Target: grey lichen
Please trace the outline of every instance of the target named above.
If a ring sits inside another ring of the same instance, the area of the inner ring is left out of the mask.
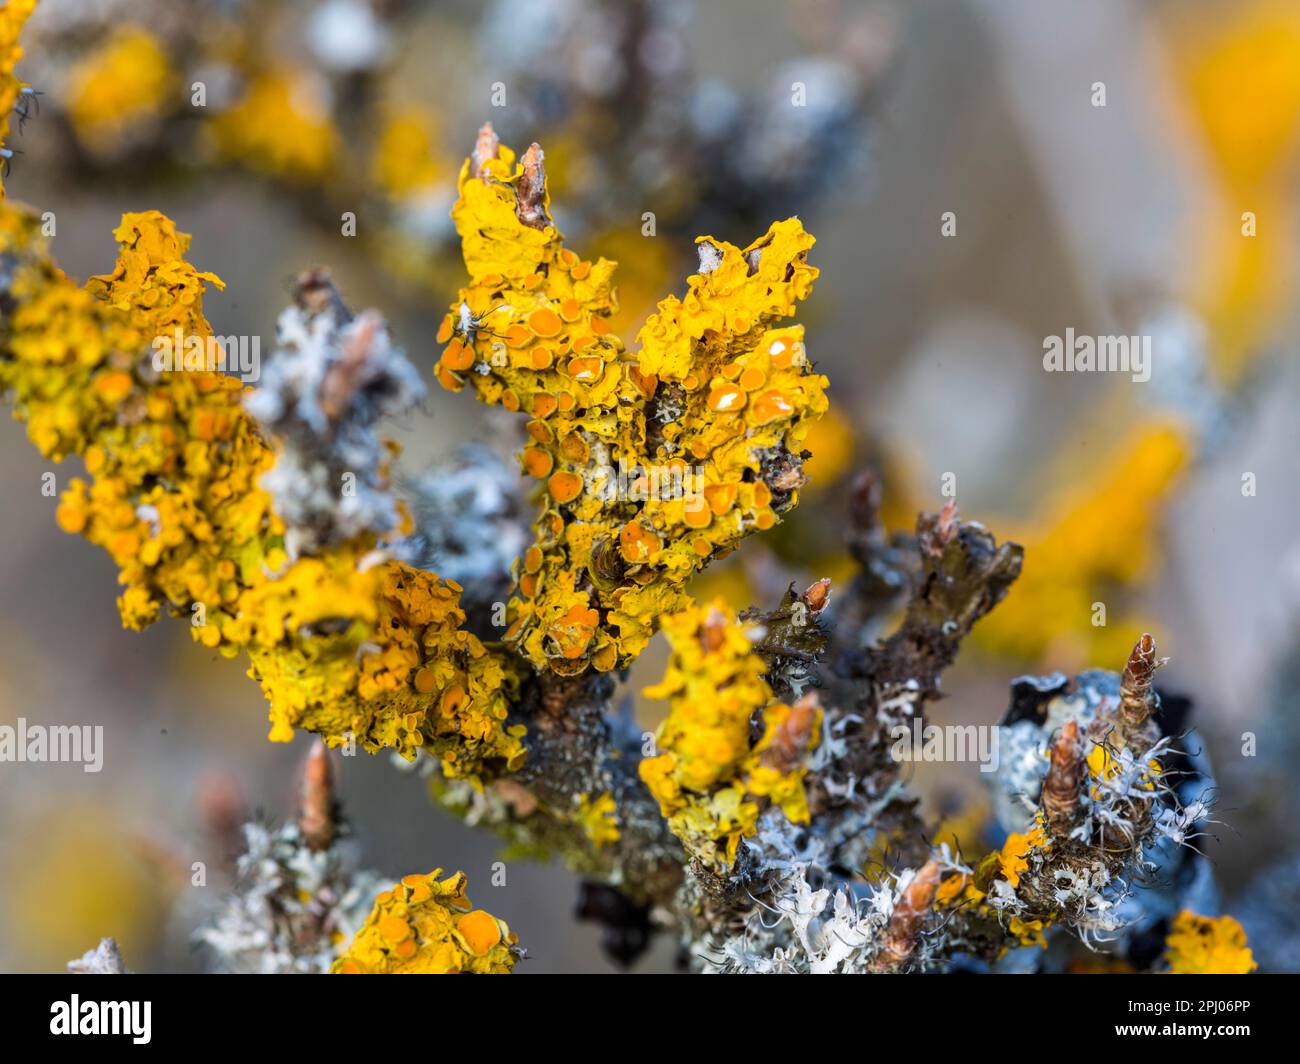
[[[426,394],[418,372],[391,339],[382,319],[371,310],[353,317],[324,271],[309,271],[297,279],[293,303],[278,320],[276,348],[257,386],[245,400],[246,408],[277,446],[276,464],[262,477],[261,486],[273,496],[276,514],[286,523],[286,547],[291,557],[368,533],[383,536],[399,528],[400,512],[389,486],[388,467],[393,455],[375,429],[380,418],[409,412]]]
[[[470,622],[487,631],[491,623],[491,604],[507,600],[511,586],[511,566],[529,544],[528,519],[520,494],[518,472],[491,447],[481,443],[471,443],[460,446],[449,459],[402,483],[416,527],[407,544],[411,564],[437,573],[444,579],[454,580],[464,588],[460,600]]]
[[[117,942],[111,936],[102,939],[96,948],[89,950],[80,958],[66,963],[68,972],[76,974],[107,974],[112,975],[131,974],[124,962]]]

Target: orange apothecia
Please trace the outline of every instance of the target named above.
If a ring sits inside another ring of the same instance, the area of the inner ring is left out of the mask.
[[[608,323],[617,308],[613,261],[586,261],[568,248],[550,220],[542,154],[534,144],[520,160],[485,126],[459,178],[459,198],[453,210],[469,277],[437,333],[444,349],[434,375],[450,391],[471,387],[480,400],[526,416],[528,441],[520,456],[522,471],[539,482],[535,542],[516,571],[517,589],[508,606],[506,640],[536,667],[564,674],[620,668],[642,651],[661,618],[689,604],[684,585],[695,572],[731,551],[746,535],[772,527],[798,501],[805,432],[826,409],[826,379],[812,371],[804,349],[802,326],[777,327],[809,293],[818,271],[806,261],[813,239],[795,218],[776,223],[747,249],[700,237],[701,271],[690,277],[686,296],[665,298],[639,334],[638,351],[630,353]]]
[[[374,909],[345,952],[333,963],[333,974],[509,974],[519,956],[518,939],[503,921],[482,910],[472,909],[465,893],[467,877],[460,871],[440,881],[441,868],[426,875],[409,875],[376,898]]]

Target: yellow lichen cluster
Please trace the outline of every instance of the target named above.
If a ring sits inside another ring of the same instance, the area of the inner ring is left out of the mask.
[[[169,95],[179,90],[175,76],[161,43],[153,33],[138,25],[125,25],[117,27],[108,38],[77,63],[70,73],[68,83],[68,113],[78,139],[93,152],[111,150],[134,125],[158,117],[169,104]]]
[[[975,874],[953,873],[945,878],[936,893],[935,902],[937,907],[958,906],[970,909],[990,922],[1002,922],[1002,917],[987,901],[988,890],[977,885],[977,881],[988,888],[994,879],[1004,879],[1013,890],[1019,888],[1022,875],[1030,870],[1035,854],[1042,854],[1051,849],[1051,842],[1040,819],[1036,819],[1027,832],[1009,834],[1000,850],[991,852],[981,861]],[[1037,945],[1046,949],[1045,931],[1054,923],[1055,914],[1050,913],[1036,917],[1011,917],[1005,921],[1005,929],[1019,946]]]
[[[224,161],[240,163],[265,174],[293,182],[313,182],[326,177],[339,155],[341,142],[326,99],[327,87],[306,71],[278,70],[254,77],[242,98],[208,124],[208,132],[217,156]]]
[[[426,875],[409,875],[377,897],[372,911],[346,951],[332,965],[333,974],[509,974],[517,959],[517,937],[504,922],[482,910],[473,909],[465,893],[467,877],[460,871],[440,881],[441,868]]]
[[[23,53],[19,40],[20,31],[35,7],[35,0],[11,0],[0,9],[0,147],[4,147],[10,128],[10,119],[23,85],[14,75],[14,70]],[[0,202],[4,199],[3,181],[0,177]]]
[[[826,411],[825,378],[810,371],[800,327],[773,328],[808,294],[817,271],[805,261],[813,240],[795,218],[778,223],[747,249],[701,237],[710,270],[691,277],[686,297],[665,299],[640,332],[640,354],[629,354],[609,323],[616,308],[613,261],[585,261],[567,248],[549,220],[537,149],[520,165],[512,152],[491,140],[490,151],[462,168],[454,214],[470,279],[443,323],[437,339],[446,345],[434,372],[443,386],[456,392],[469,383],[480,400],[526,416],[529,442],[519,458],[524,472],[540,482],[536,540],[519,562],[506,637],[534,666],[565,674],[622,667],[644,649],[660,618],[689,604],[683,587],[692,575],[754,531],[769,529],[796,501],[802,478],[795,466],[809,423]],[[779,488],[766,480],[777,465],[783,472]]]
[[[1125,768],[1123,760],[1117,756],[1115,748],[1107,742],[1095,742],[1087,756],[1086,761],[1091,778],[1098,782],[1090,786],[1090,793],[1095,800],[1101,798],[1104,792],[1104,785],[1121,774]],[[1158,783],[1162,768],[1160,761],[1152,759],[1147,762],[1147,771],[1133,783],[1149,791],[1153,791]]]
[[[1171,931],[1166,941],[1165,959],[1170,966],[1170,974],[1247,974],[1258,967],[1248,946],[1245,931],[1237,920],[1230,916],[1214,918],[1200,916],[1188,910],[1183,910],[1175,917]]]
[[[807,823],[809,812],[804,786],[807,753],[820,742],[821,712],[813,698],[801,699],[794,707],[776,702],[763,676],[766,665],[751,647],[756,633],[719,601],[666,618],[663,625],[674,650],[663,682],[644,691],[648,697],[670,700],[670,713],[656,732],[658,755],[641,761],[639,772],[690,855],[722,870],[732,865],[741,839],[754,833],[761,810],[768,803],[781,809],[792,822]],[[763,731],[756,743],[751,740],[751,723],[760,719]]]
[[[1117,608],[1099,625],[1095,604],[1114,602],[1116,589],[1132,587],[1155,568],[1159,524],[1167,498],[1192,453],[1186,433],[1172,424],[1145,425],[1120,442],[1083,483],[1073,482],[1034,524],[1012,532],[1011,538],[1026,545],[1025,568],[1003,602],[974,629],[973,640],[987,649],[1033,661],[1049,653],[1078,663],[1093,657],[1122,660],[1131,648],[1126,632],[1143,627],[1140,619],[1120,615]]]
[[[1298,261],[1293,243],[1281,236],[1295,227],[1293,172],[1300,144],[1300,10],[1286,0],[1245,0],[1202,10],[1177,5],[1162,11],[1155,24],[1166,32],[1170,70],[1179,92],[1170,98],[1185,110],[1167,123],[1192,132],[1203,151],[1211,191],[1226,208],[1191,213],[1186,222],[1193,245],[1188,301],[1209,327],[1211,364],[1221,381],[1235,387],[1262,353],[1269,350],[1276,330],[1290,308]]]
[[[1019,887],[1021,874],[1029,870],[1029,860],[1032,852],[1049,848],[1050,844],[1041,822],[1036,822],[1027,833],[1010,833],[998,855],[998,861],[1001,874],[1013,888]]]
[[[121,249],[115,270],[78,288],[50,263],[31,215],[8,206],[0,208],[0,254],[13,256],[11,295],[15,305],[0,338],[0,387],[9,391],[35,445],[52,459],[80,453],[90,480],[74,479],[62,495],[56,518],[62,528],[104,546],[120,569],[120,611],[127,627],[143,628],[165,610],[189,618],[194,639],[229,658],[246,651],[270,701],[271,739],[288,740],[295,726],[320,732],[332,746],[354,741],[371,751],[390,746],[409,758],[422,746],[439,757],[447,774],[472,778],[521,763],[521,726],[507,727],[508,659],[490,653],[476,637],[460,630],[459,587],[394,562],[363,564],[377,545],[365,536],[320,556],[287,557],[283,529],[258,481],[275,456],[241,405],[244,387],[236,380],[206,369],[158,369],[153,340],[211,336],[201,305],[204,288],[221,282],[183,260],[190,239],[158,212],[128,214],[115,232]]]
[[[434,115],[422,108],[409,105],[389,108],[382,119],[371,164],[373,182],[390,198],[400,201],[428,193],[446,173],[438,153]]]
[[[490,653],[477,637],[461,628],[466,616],[459,606],[460,586],[398,562],[361,572],[355,556],[345,552],[331,557],[301,559],[284,576],[251,589],[240,602],[241,612],[261,626],[247,645],[253,665],[251,674],[260,680],[271,706],[272,739],[290,740],[295,727],[322,734],[331,746],[353,739],[366,750],[392,749],[409,760],[422,748],[437,758],[446,777],[470,779],[520,767],[525,757],[523,724],[506,725],[509,701],[518,677],[510,659]],[[313,631],[311,638],[292,639],[292,632]]]
[[[574,818],[592,845],[598,849],[615,842],[620,838],[617,815],[617,806],[613,796],[607,793],[600,795],[593,800],[590,795],[584,793],[578,796],[578,805]]]

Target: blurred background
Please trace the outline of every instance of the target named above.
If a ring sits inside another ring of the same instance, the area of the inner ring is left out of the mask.
[[[457,170],[485,119],[518,150],[537,139],[546,150],[554,216],[574,247],[620,260],[620,326],[628,343],[657,298],[683,290],[699,233],[746,245],[775,219],[797,213],[819,240],[812,257],[823,273],[804,313],[812,358],[831,379],[832,413],[812,436],[811,483],[794,518],[701,577],[694,593],[771,606],[789,581],[852,576],[844,542],[846,482],[867,463],[881,470],[889,526],[903,531],[954,491],[962,514],[1027,547],[1024,576],[968,643],[939,712],[945,722],[994,723],[1005,707],[1008,680],[1023,673],[1119,666],[1144,629],[1172,659],[1162,686],[1188,698],[1219,777],[1217,838],[1201,840],[1263,966],[1294,967],[1300,950],[1300,531],[1297,527],[1300,378],[1294,293],[1300,237],[1300,1],[946,0],[889,3],[842,0],[462,0],[40,0],[18,73],[43,93],[19,136],[8,195],[56,215],[58,260],[76,277],[110,270],[120,213],[157,207],[194,235],[189,260],[228,281],[204,303],[217,334],[261,334],[266,354],[293,275],[310,264],[328,265],[353,308],[376,306],[425,375],[436,359],[434,333],[459,284],[460,264],[448,217]],[[258,686],[166,620],[142,635],[120,629],[109,559],[57,528],[40,480],[49,467],[8,418],[0,427],[0,722],[103,724],[106,767],[0,764],[0,970],[54,970],[111,934],[136,970],[202,971],[206,958],[191,942],[240,843],[231,829],[246,812],[287,819],[307,741],[272,746]],[[517,971],[613,970],[594,927],[575,920],[576,879],[564,869],[509,860],[506,886],[489,884],[499,845],[433,806],[419,777],[365,755],[340,761],[342,795],[364,864],[393,876],[440,867],[467,871],[473,899],[517,929],[532,958]],[[423,414],[391,428],[413,478],[476,438],[508,450],[519,426],[431,383]],[[1044,337],[1076,334],[1151,336],[1152,377],[1043,372]],[[980,814],[977,766],[931,766],[917,779],[932,817]],[[657,640],[625,684],[648,727],[664,709],[638,696],[665,661]],[[637,968],[671,970],[675,947],[659,940]],[[209,886],[191,886],[192,862],[209,866]],[[341,235],[343,212],[356,214],[356,236]]]

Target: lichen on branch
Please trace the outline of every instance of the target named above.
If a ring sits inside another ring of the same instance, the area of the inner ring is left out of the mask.
[[[1022,572],[1023,550],[947,507],[919,517],[913,535],[884,536],[871,475],[856,482],[849,546],[862,571],[844,587],[824,579],[746,612],[691,600],[689,580],[799,504],[809,428],[827,410],[827,380],[813,369],[793,315],[819,273],[807,260],[814,241],[796,217],[777,222],[745,248],[703,235],[683,295],[663,298],[630,347],[614,331],[616,264],[575,254],[556,229],[541,147],[516,155],[485,125],[461,170],[453,213],[468,277],[439,323],[437,382],[521,417],[520,483],[532,484],[533,540],[518,553],[499,634],[467,619],[460,583],[427,567],[436,555],[495,581],[466,600],[492,603],[508,548],[494,543],[479,559],[450,528],[466,514],[429,513],[465,493],[425,490],[408,509],[381,424],[417,405],[425,387],[377,311],[353,312],[322,268],[301,273],[256,388],[222,372],[202,297],[223,282],[187,261],[190,238],[155,210],[123,216],[114,268],[79,287],[55,266],[33,212],[0,202],[0,383],[42,455],[85,463],[60,497],[57,523],[106,549],[120,571],[122,622],[139,629],[166,612],[189,620],[194,640],[225,657],[244,656],[268,698],[272,740],[311,730],[327,745],[391,751],[428,769],[439,801],[530,855],[557,855],[590,880],[583,907],[630,956],[657,926],[676,934],[695,968],[739,972],[894,972],[1001,968],[1031,952],[1057,957],[1168,934],[1165,963],[1172,971],[1247,970],[1254,962],[1236,925],[1212,918],[1212,876],[1195,842],[1211,819],[1212,775],[1198,747],[1162,713],[1155,638],[1143,634],[1120,671],[1017,678],[1000,730],[1003,762],[989,774],[999,834],[964,848],[928,824],[892,740],[940,705],[944,675],[975,626],[1000,604]],[[358,972],[509,972],[522,952],[505,922],[468,904],[464,873],[408,875],[370,901],[372,878],[344,860],[324,745],[310,759],[297,823],[247,828],[243,877],[205,937],[232,968]],[[663,681],[644,692],[670,706],[652,741],[640,733],[617,679],[662,627],[672,650]],[[0,143],[25,89],[13,75],[18,27],[33,5],[15,1],[0,11]],[[496,482],[490,506],[470,498],[466,513],[506,523],[517,507]],[[230,142],[231,154],[259,155],[268,145]],[[198,358],[158,360],[169,344]]]
[[[667,297],[639,333],[639,350],[630,353],[608,323],[615,309],[614,262],[585,260],[566,247],[550,220],[542,154],[535,144],[520,161],[485,126],[473,156],[462,168],[454,214],[470,278],[442,323],[437,339],[446,345],[434,373],[452,392],[470,386],[480,400],[525,416],[529,441],[520,455],[521,469],[539,482],[535,539],[518,564],[506,638],[534,667],[564,675],[622,668],[642,651],[661,617],[686,607],[688,578],[753,532],[767,530],[798,501],[804,433],[826,409],[826,379],[811,370],[800,326],[779,326],[808,294],[818,271],[806,262],[813,241],[796,218],[777,223],[745,250],[704,236],[699,241],[701,264],[684,298]]]
[[[399,512],[382,494],[389,452],[372,442],[369,387],[385,393],[408,379],[372,316],[340,329],[346,310],[310,316],[311,299],[342,307],[338,294],[316,274],[305,275],[286,320],[297,332],[294,371],[272,372],[281,390],[253,405],[268,426],[293,439],[276,454],[274,439],[245,408],[248,388],[210,366],[156,366],[156,339],[212,337],[201,307],[204,288],[220,281],[184,260],[190,239],[157,211],[126,215],[116,233],[120,249],[115,269],[78,287],[51,263],[34,216],[6,203],[0,210],[0,253],[8,264],[0,295],[11,308],[0,334],[0,380],[38,448],[51,459],[81,454],[89,479],[74,478],[59,500],[58,524],[104,547],[120,569],[122,622],[133,629],[151,624],[163,610],[189,619],[195,640],[229,658],[246,652],[270,702],[271,739],[288,740],[296,726],[322,734],[333,746],[354,741],[368,750],[393,747],[406,756],[428,747],[451,776],[496,772],[524,758],[520,727],[505,723],[513,666],[463,630],[458,588],[390,556],[391,524]],[[359,506],[341,479],[333,496],[314,475],[308,497],[293,496],[303,481],[275,475],[285,462],[300,472],[309,466],[351,473],[364,491]],[[323,442],[302,458],[313,415],[352,419],[346,431],[320,431],[343,451],[332,457]],[[289,520],[276,513],[277,493]]]

